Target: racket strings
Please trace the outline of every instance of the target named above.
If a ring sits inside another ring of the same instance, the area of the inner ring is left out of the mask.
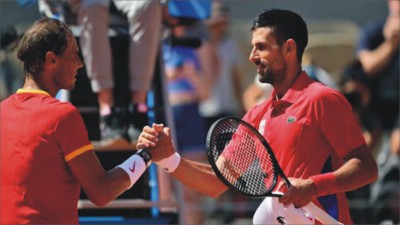
[[[228,182],[240,191],[252,195],[257,196],[270,191],[274,184],[276,174],[274,168],[271,158],[258,136],[253,133],[248,127],[239,125],[236,121],[231,121],[227,120],[226,124],[221,124],[218,128],[214,129],[213,137],[215,137],[214,144],[215,147],[212,154],[216,162],[221,154],[224,155],[225,163],[218,167],[221,174]]]
[[[246,190],[251,194],[256,195],[270,191],[268,189],[273,185],[274,179],[274,168],[272,162],[269,157],[270,157],[264,146],[258,137],[248,129],[238,129],[242,134],[241,142],[237,147],[242,150],[247,157],[244,163],[239,164],[245,169],[247,169],[243,166],[250,164],[246,172],[242,175],[242,179],[246,180],[249,185]],[[245,152],[250,152],[253,154],[245,154]]]

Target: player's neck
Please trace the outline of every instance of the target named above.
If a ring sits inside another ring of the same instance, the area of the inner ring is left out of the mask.
[[[288,74],[287,80],[284,84],[277,88],[275,86],[276,92],[275,99],[278,101],[282,98],[294,83],[300,75],[302,72],[302,70],[301,69],[292,74]]]
[[[27,90],[39,90],[44,91],[48,93],[52,96],[54,97],[57,92],[58,91],[53,91],[48,88],[46,88],[46,85],[41,85],[41,83],[36,81],[36,80],[32,78],[32,76],[27,75],[25,78],[24,84],[22,88],[22,89]]]

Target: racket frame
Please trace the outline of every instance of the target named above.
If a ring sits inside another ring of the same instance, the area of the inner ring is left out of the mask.
[[[264,197],[269,196],[276,197],[280,197],[281,195],[273,193],[273,189],[274,189],[277,183],[278,179],[278,174],[289,188],[291,185],[290,181],[288,180],[276,159],[276,158],[269,144],[264,138],[253,126],[237,117],[228,116],[219,119],[213,123],[209,130],[207,134],[206,145],[208,159],[211,166],[216,175],[220,180],[224,182],[224,184],[233,189],[248,197]],[[211,139],[213,135],[215,129],[221,122],[226,120],[234,120],[239,126],[244,125],[250,130],[258,137],[268,153],[272,161],[274,169],[274,177],[273,184],[267,189],[269,190],[262,194],[252,194],[244,192],[238,189],[228,181],[226,179],[219,170],[213,157],[211,149],[214,146],[211,146]]]

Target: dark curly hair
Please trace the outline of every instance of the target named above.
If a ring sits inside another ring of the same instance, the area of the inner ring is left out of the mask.
[[[259,14],[254,20],[253,25],[251,30],[253,31],[258,28],[263,27],[268,27],[272,29],[272,31],[276,38],[279,45],[283,44],[286,40],[290,39],[294,40],[297,46],[297,58],[301,61],[302,56],[306,47],[308,43],[308,31],[307,26],[304,20],[298,14],[288,10],[280,9],[273,9],[269,10],[266,10]]]
[[[46,53],[50,51],[55,53],[57,55],[63,54],[67,47],[69,43],[70,39],[73,35],[69,27],[65,24],[59,20],[50,18],[42,18],[34,23],[25,33],[19,43],[18,48],[17,57],[23,62],[26,75],[36,76],[38,74],[43,70],[43,65],[45,61]]]

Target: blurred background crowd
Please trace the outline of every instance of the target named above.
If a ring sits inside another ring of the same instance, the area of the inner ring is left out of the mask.
[[[366,141],[375,156],[379,166],[379,178],[375,183],[348,193],[352,216],[355,224],[399,224],[400,204],[400,179],[399,56],[399,0],[324,0],[197,0],[206,10],[193,12],[180,9],[170,1],[152,0],[141,1],[101,0],[1,0],[0,5],[1,48],[0,53],[0,100],[4,99],[21,87],[23,80],[23,70],[15,55],[15,48],[26,27],[42,16],[58,18],[70,25],[79,41],[88,81],[86,89],[95,94],[95,112],[99,118],[95,128],[100,134],[93,139],[113,142],[122,141],[133,145],[141,128],[149,122],[150,105],[148,95],[154,86],[155,74],[160,73],[165,86],[164,107],[171,113],[165,123],[173,127],[177,149],[187,157],[199,161],[206,161],[205,137],[212,123],[223,116],[243,116],[247,110],[270,95],[272,87],[258,82],[254,66],[247,61],[251,48],[250,42],[251,36],[250,28],[254,16],[263,9],[284,8],[298,12],[306,20],[309,31],[309,43],[303,59],[303,69],[314,79],[343,93],[350,103],[364,133]],[[261,199],[247,199],[235,193],[228,193],[218,200],[212,200],[170,182],[163,174],[159,172],[160,199],[176,199],[176,190],[183,192],[178,211],[184,215],[183,224],[233,224],[251,218]],[[127,40],[117,52],[109,38],[123,36]],[[58,98],[65,101],[71,100],[71,93],[60,92]],[[121,82],[126,82],[127,92],[116,91]],[[127,54],[127,60],[121,63],[120,54]],[[121,65],[128,67],[122,72],[116,72]],[[187,0],[188,6],[196,0]]]

